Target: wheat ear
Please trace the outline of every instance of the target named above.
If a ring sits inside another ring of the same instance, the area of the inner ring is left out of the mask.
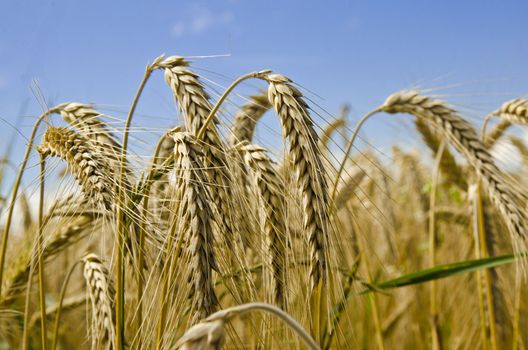
[[[303,99],[303,95],[291,82],[287,77],[277,74],[270,74],[265,79],[269,82],[268,97],[273,104],[281,122],[283,137],[289,141],[288,153],[291,158],[296,177],[297,185],[302,193],[303,223],[303,230],[308,237],[311,253],[311,268],[310,272],[312,287],[316,286],[320,280],[325,278],[327,266],[326,251],[328,235],[327,228],[328,199],[327,186],[321,159],[321,153],[318,147],[318,136],[314,129],[313,122],[309,114],[307,105]]]
[[[84,267],[83,273],[87,286],[87,291],[91,300],[93,321],[92,347],[103,344],[109,349],[115,349],[115,315],[114,311],[115,299],[114,300],[115,293],[113,283],[110,278],[109,272],[99,257],[94,254],[87,254],[82,260]]]
[[[212,196],[217,199],[217,204],[214,208],[218,215],[214,218],[219,221],[219,227],[226,239],[227,244],[232,245],[233,235],[236,231],[236,225],[232,220],[230,211],[231,203],[230,197],[231,185],[231,176],[227,168],[227,163],[222,142],[217,129],[217,121],[216,117],[206,126],[207,119],[212,109],[209,97],[195,73],[188,69],[188,62],[180,56],[170,56],[160,63],[160,67],[164,68],[165,81],[170,87],[184,116],[186,129],[192,135],[197,136],[201,129],[205,126],[204,132],[200,141],[204,143],[204,165],[209,168],[206,173],[209,181],[215,185],[211,187]]]
[[[101,120],[101,113],[93,109],[92,105],[77,103],[64,103],[56,107],[60,109],[60,113],[65,121],[80,131],[82,135],[91,140],[96,145],[97,149],[107,156],[111,157],[116,160],[120,152],[121,146],[105,122]],[[111,151],[109,152],[109,146]]]
[[[346,120],[348,115],[350,111],[350,107],[348,104],[344,104],[341,108],[339,116],[332,121],[324,128],[320,138],[320,143],[322,151],[328,151],[330,141],[333,133],[338,129],[345,129],[347,124]]]
[[[108,165],[105,160],[98,154],[92,151],[88,142],[83,136],[71,130],[60,127],[53,127],[49,126],[43,137],[42,144],[38,147],[42,154],[58,157],[66,161],[73,174],[80,184],[87,199],[93,200],[97,206],[100,206],[109,212],[112,210],[113,196],[111,179],[108,178]]]
[[[485,146],[488,148],[492,147],[496,142],[512,124],[528,124],[528,100],[518,98],[506,102],[498,109],[487,116],[486,116],[484,120],[482,134]],[[486,128],[487,124],[492,117],[496,117],[500,118],[499,122],[494,126],[490,132],[486,134]]]
[[[251,144],[246,141],[237,146],[242,153],[249,172],[252,176],[253,181],[258,194],[260,209],[263,213],[260,223],[262,231],[266,234],[268,255],[268,260],[267,265],[272,267],[272,281],[275,303],[282,309],[286,309],[286,275],[287,257],[286,250],[287,244],[285,214],[285,203],[283,194],[284,186],[283,182],[273,165],[264,148]]]
[[[416,117],[426,119],[445,134],[445,136],[467,160],[470,165],[474,168],[489,193],[490,198],[504,219],[518,249],[522,247],[527,234],[525,223],[525,217],[517,205],[514,193],[495,164],[493,159],[480,140],[477,134],[471,125],[443,102],[421,95],[416,91],[403,91],[391,95],[380,108],[383,112],[392,113],[408,113]]]
[[[258,122],[265,113],[267,111],[272,107],[268,99],[267,93],[265,92],[258,95],[254,95],[250,97],[250,101],[244,105],[242,107],[234,116],[234,121],[229,140],[229,144],[233,146],[242,141],[252,141],[256,126]]]
[[[183,58],[176,56],[171,56],[159,64],[165,71],[165,80],[170,87],[185,119],[185,130],[196,137],[203,151],[203,164],[206,170],[207,181],[211,184],[210,188],[211,196],[216,199],[210,203],[214,213],[216,235],[221,241],[233,254],[229,254],[228,259],[230,264],[246,265],[245,256],[239,252],[241,239],[239,223],[243,220],[241,211],[233,210],[237,205],[237,198],[233,184],[233,173],[230,168],[225,147],[220,137],[217,127],[217,119],[215,115],[217,109],[212,107],[207,94],[197,75],[187,68],[188,64]],[[245,287],[238,279],[236,288],[230,289],[236,293],[235,298],[241,301],[241,296],[237,287]],[[227,95],[223,94],[216,106],[217,108],[220,104]],[[249,281],[250,277],[244,271],[245,281]]]
[[[191,257],[191,263],[193,287],[190,294],[193,298],[196,308],[194,319],[196,321],[210,314],[216,310],[218,302],[214,289],[213,278],[213,269],[217,269],[213,246],[213,234],[212,229],[213,215],[209,204],[211,200],[201,159],[201,152],[194,137],[190,133],[182,132],[177,132],[172,135],[175,143],[174,151],[175,155],[175,166],[178,172],[177,192],[181,195],[181,200],[178,206],[177,212],[178,228],[176,232],[182,235],[189,244],[189,249]]]

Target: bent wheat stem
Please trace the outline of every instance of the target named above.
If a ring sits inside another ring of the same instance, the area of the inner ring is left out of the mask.
[[[62,285],[58,302],[58,305],[55,318],[51,350],[55,350],[56,348],[58,337],[59,328],[62,309],[62,307],[67,287],[70,279],[76,267],[81,261],[77,260],[71,267],[68,272],[64,280]]]
[[[201,140],[210,123],[212,122],[214,118],[216,113],[224,101],[232,90],[239,84],[243,81],[252,78],[262,78],[271,72],[271,70],[263,70],[258,72],[252,72],[244,75],[235,80],[224,92],[213,108],[210,112],[203,124],[196,137],[199,140]]]
[[[356,126],[351,138],[347,145],[343,159],[341,162],[336,175],[331,195],[330,202],[333,203],[335,199],[337,193],[337,189],[339,184],[340,178],[344,170],[347,161],[355,140],[357,136],[362,125],[372,116],[381,110],[378,108],[369,112],[362,117]]]
[[[148,64],[141,82],[135,95],[128,113],[124,129],[119,168],[117,211],[116,215],[117,221],[116,264],[115,274],[116,278],[116,346],[117,350],[124,350],[124,294],[125,290],[124,281],[124,261],[125,224],[124,226],[125,216],[124,210],[125,200],[127,195],[123,186],[125,181],[127,149],[128,143],[130,125],[140,97],[148,80],[163,56],[159,56],[152,64]],[[139,265],[139,270],[143,267]]]
[[[2,295],[2,290],[3,274],[9,234],[12,222],[12,218],[15,205],[14,205],[17,198],[18,192],[23,174],[26,167],[33,144],[36,133],[42,121],[50,115],[57,112],[57,108],[52,108],[40,115],[34,125],[31,133],[23,160],[16,178],[11,197],[10,203],[8,209],[6,221],[2,237],[2,243],[0,251],[0,295]]]
[[[39,179],[40,185],[39,198],[38,221],[37,253],[38,255],[38,271],[39,293],[39,301],[41,316],[41,325],[42,349],[47,350],[47,338],[46,315],[45,285],[44,276],[43,246],[43,228],[44,224],[43,221],[44,195],[45,193],[44,188],[45,166],[46,155],[40,154],[40,174]]]

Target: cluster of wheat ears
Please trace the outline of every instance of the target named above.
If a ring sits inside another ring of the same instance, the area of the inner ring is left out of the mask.
[[[8,200],[2,203],[4,213],[0,257],[0,348],[187,349],[251,348],[466,349],[523,349],[527,338],[528,305],[523,298],[524,255],[528,233],[522,172],[501,170],[489,151],[513,124],[528,124],[528,100],[511,100],[485,118],[481,135],[459,113],[441,101],[412,90],[395,93],[359,121],[352,135],[347,135],[346,111],[324,128],[314,123],[311,110],[299,88],[288,77],[267,70],[247,74],[234,81],[215,102],[206,91],[199,76],[190,69],[188,60],[178,56],[161,56],[148,65],[119,137],[106,118],[91,105],[65,102],[44,112],[36,121]],[[163,132],[146,167],[138,167],[128,150],[134,112],[150,76],[161,70],[181,113],[181,124]],[[391,167],[371,148],[354,149],[359,129],[367,119],[378,113],[412,115],[417,131],[430,151],[430,158],[393,147]],[[253,141],[257,123],[269,109],[278,116],[284,141],[283,158]],[[38,218],[33,221],[21,181],[31,155],[39,155]],[[238,84],[247,79],[261,80],[268,90],[257,93],[231,117],[223,104]],[[58,197],[45,190],[51,166],[63,162],[75,188]],[[508,136],[523,156],[528,153],[521,138]],[[346,137],[341,152],[336,152],[336,133]],[[67,127],[52,126],[53,115],[61,115]],[[224,128],[220,116],[230,124]]]

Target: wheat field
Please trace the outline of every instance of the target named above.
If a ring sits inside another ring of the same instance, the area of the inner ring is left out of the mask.
[[[346,105],[341,114],[321,124],[301,87],[288,77],[267,69],[242,75],[223,91],[212,93],[186,57],[161,55],[147,66],[125,120],[97,111],[97,105],[69,102],[50,107],[36,120],[22,159],[3,158],[0,179],[13,163],[16,176],[1,206],[3,213],[0,264],[0,349],[286,349],[524,349],[528,342],[528,314],[525,255],[528,235],[524,171],[528,163],[506,170],[491,150],[500,141],[510,143],[527,161],[528,147],[511,129],[528,123],[528,100],[520,98],[506,102],[474,123],[446,102],[417,90],[397,91],[354,124],[350,124]],[[394,145],[389,155],[383,155],[373,146],[358,147],[362,125],[382,114],[397,120],[411,119],[422,148],[409,151]],[[150,77],[160,75],[173,95],[176,108],[172,127],[163,129],[148,125],[155,132],[146,138],[133,119],[143,91],[151,87]],[[260,121],[267,114],[275,116],[283,142],[279,145],[260,143],[254,136]],[[226,107],[238,87],[248,82],[260,86],[234,109]],[[37,188],[29,200],[28,183]],[[38,174],[32,177],[24,171],[31,169]]]

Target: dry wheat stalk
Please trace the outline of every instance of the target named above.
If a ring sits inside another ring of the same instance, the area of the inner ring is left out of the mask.
[[[287,257],[286,250],[287,244],[285,215],[284,184],[273,165],[264,148],[251,144],[246,141],[237,146],[242,153],[249,172],[252,176],[253,182],[258,194],[260,209],[263,213],[260,223],[261,229],[266,236],[267,242],[268,259],[267,264],[272,270],[272,283],[275,303],[282,309],[286,309],[286,276]]]
[[[443,102],[421,95],[416,91],[402,91],[389,96],[381,107],[382,111],[389,113],[408,113],[418,118],[423,118],[427,120],[444,133],[445,137],[464,155],[468,162],[476,171],[489,193],[490,198],[504,219],[518,249],[522,247],[527,234],[525,223],[525,215],[520,210],[514,193],[495,164],[492,158],[480,140],[472,126]]]
[[[108,174],[110,173],[108,164],[101,155],[92,151],[89,143],[83,136],[65,128],[49,126],[44,134],[42,143],[39,147],[40,152],[45,155],[57,156],[66,161],[73,174],[80,184],[87,199],[93,200],[97,206],[100,206],[109,212],[112,210],[113,201],[112,184]]]
[[[193,316],[195,321],[207,316],[216,310],[218,302],[214,289],[212,271],[217,268],[213,246],[213,235],[212,228],[213,216],[209,204],[211,200],[201,159],[202,154],[195,139],[190,133],[182,132],[177,132],[172,135],[174,141],[175,167],[178,171],[176,190],[181,197],[176,214],[178,225],[177,231],[188,242],[191,259],[192,280],[193,286],[190,292],[196,307],[196,312]]]
[[[87,291],[91,300],[93,321],[92,336],[92,348],[98,347],[103,345],[108,349],[115,349],[115,324],[114,301],[115,291],[108,270],[99,258],[94,254],[88,254],[81,260],[84,264],[84,270],[83,274],[87,284]]]
[[[310,246],[311,264],[310,279],[314,288],[320,280],[325,278],[327,266],[326,251],[328,236],[327,228],[328,224],[328,190],[321,158],[321,153],[318,147],[318,138],[313,126],[313,122],[309,114],[307,105],[303,99],[302,93],[292,85],[290,80],[283,75],[273,74],[265,78],[269,82],[268,97],[273,104],[281,122],[283,137],[289,141],[288,151],[298,186],[302,196],[303,222],[303,230],[309,241]]]
[[[252,141],[256,126],[261,117],[272,107],[268,99],[267,92],[260,93],[262,94],[250,96],[250,101],[244,105],[242,107],[234,116],[234,121],[229,140],[229,144],[233,146],[242,141]]]

